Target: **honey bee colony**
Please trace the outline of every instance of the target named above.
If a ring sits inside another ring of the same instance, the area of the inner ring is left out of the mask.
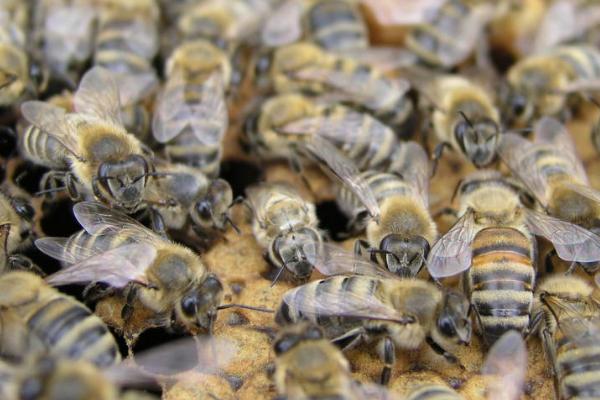
[[[0,400],[369,399],[600,399],[600,36],[600,4],[591,0],[3,0],[0,4],[0,336]]]

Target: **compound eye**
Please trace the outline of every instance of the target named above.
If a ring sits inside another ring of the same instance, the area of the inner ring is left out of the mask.
[[[33,219],[35,213],[34,208],[23,200],[21,199],[14,199],[13,201],[13,205],[16,213],[21,217],[27,220],[29,220]]]
[[[515,116],[519,116],[524,114],[526,107],[527,106],[525,97],[520,95],[519,95],[512,97],[511,105],[512,111]]]
[[[212,212],[211,207],[209,203],[205,201],[204,201],[197,203],[197,211],[201,218],[205,219],[206,220],[210,219],[212,215]]]
[[[294,336],[290,336],[283,338],[276,342],[274,346],[274,350],[277,355],[284,353],[288,351],[295,346],[298,342],[298,337]]]
[[[453,336],[455,333],[455,328],[453,322],[447,317],[441,318],[438,324],[438,327],[441,333],[448,337]]]
[[[197,312],[198,308],[198,302],[196,297],[194,296],[187,296],[182,299],[181,304],[182,310],[186,316],[191,317],[195,316]]]
[[[318,327],[312,326],[306,330],[305,335],[304,335],[306,339],[315,340],[317,340],[323,338],[323,336],[322,332]]]

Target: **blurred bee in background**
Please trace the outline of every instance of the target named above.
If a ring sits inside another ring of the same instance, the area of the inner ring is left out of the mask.
[[[415,83],[433,110],[430,119],[431,126],[437,137],[439,143],[434,152],[435,166],[443,151],[446,146],[458,152],[478,168],[485,167],[495,160],[497,147],[500,140],[500,115],[489,92],[482,86],[471,80],[456,75],[437,75],[421,70],[413,69],[411,83]]]
[[[98,11],[98,22],[94,50],[94,65],[103,67],[111,72],[120,90],[121,118],[128,131],[134,133],[141,139],[145,139],[150,128],[150,115],[144,104],[145,99],[155,90],[158,84],[158,79],[153,65],[153,61],[159,49],[159,37],[158,30],[160,11],[156,0],[137,0],[125,2],[117,0],[98,0],[97,7]]]
[[[551,215],[559,219],[579,225],[595,234],[600,234],[600,192],[591,187],[582,163],[579,158],[569,133],[564,125],[552,117],[544,117],[535,124],[533,143],[515,134],[507,134],[502,141],[499,154],[516,176],[523,181],[542,207]],[[584,270],[590,273],[596,272],[600,266],[597,262],[587,263],[579,263]],[[547,258],[546,266],[551,268],[551,261]],[[556,247],[557,253],[561,249]]]
[[[520,334],[514,331],[508,331],[488,350],[481,372],[484,376],[485,398],[491,400],[517,400],[522,397],[527,369],[527,349],[524,341]],[[461,400],[466,398],[447,386],[438,384],[426,384],[418,387],[410,392],[406,400],[434,400],[438,399],[451,400]]]
[[[416,276],[424,264],[431,246],[437,237],[437,229],[428,209],[428,181],[430,173],[428,156],[419,144],[412,142],[405,142],[402,146],[399,168],[390,173],[377,172],[369,169],[361,174],[351,161],[326,142],[310,147],[316,159],[321,160],[321,164],[332,171],[334,176],[340,179],[343,184],[338,191],[336,198],[341,209],[350,219],[350,226],[355,233],[366,227],[367,240],[358,240],[355,244],[355,251],[360,254],[364,250],[371,255],[371,259],[393,273],[406,277]]]
[[[142,205],[147,183],[153,171],[152,163],[143,152],[143,145],[123,127],[120,116],[119,89],[110,72],[100,67],[94,67],[85,74],[74,97],[74,105],[75,113],[68,113],[62,108],[42,101],[30,101],[23,104],[21,110],[25,119],[37,128],[36,132],[29,130],[24,139],[26,153],[34,160],[38,157],[49,164],[62,163],[64,153],[69,167],[69,171],[50,171],[53,176],[61,180],[73,199],[90,196],[130,212],[138,210]]]
[[[94,44],[94,31],[97,14],[91,0],[43,0],[36,3],[33,9],[33,36],[43,55],[45,62],[49,69],[50,78],[55,80],[71,88],[75,88],[82,72],[91,57]]]
[[[431,250],[427,262],[428,270],[433,278],[441,278],[467,271],[463,278],[463,283],[485,342],[490,345],[507,331],[513,329],[522,333],[527,333],[531,323],[531,312],[533,304],[533,291],[536,273],[533,263],[538,255],[534,235],[542,236],[551,242],[562,259],[570,261],[600,261],[600,237],[578,226],[526,208],[520,203],[519,190],[496,171],[480,170],[462,180],[457,190],[460,207],[457,221],[449,231],[437,241]]]
[[[426,281],[412,278],[400,278],[376,265],[334,246],[319,247],[315,256],[317,269],[325,275],[339,275],[311,282],[286,292],[276,315],[276,322],[281,325],[307,320],[324,328],[325,336],[343,349],[349,348],[363,341],[374,344],[378,355],[384,363],[381,379],[381,384],[388,384],[396,355],[396,349],[417,350],[424,342],[436,353],[444,357],[448,362],[461,364],[449,350],[457,344],[469,344],[471,334],[471,324],[468,317],[469,303],[463,295],[457,292],[445,291]]]
[[[0,257],[0,274],[12,269],[19,268],[33,268],[32,262],[25,257],[16,253],[31,244],[32,232],[32,222],[35,212],[32,206],[28,203],[26,199],[19,197],[10,196],[0,191],[0,250],[3,254]]]
[[[593,288],[584,280],[575,276],[566,276],[562,275],[552,275],[540,284],[536,293],[536,315],[538,324],[537,328],[543,343],[546,359],[550,366],[554,380],[556,399],[567,399],[580,397],[593,396],[600,392],[600,379],[598,379],[598,365],[592,361],[596,356],[600,342],[600,317],[598,303],[592,299]]]
[[[399,136],[410,136],[414,122],[414,109],[412,101],[406,94],[410,86],[407,81],[399,78],[389,78],[384,74],[384,70],[365,62],[359,61],[348,56],[341,56],[327,51],[310,42],[300,42],[276,48],[273,52],[257,61],[255,67],[255,79],[259,83],[267,81],[277,93],[299,92],[304,94],[318,96],[324,101],[346,103],[361,110],[373,113],[378,119],[394,128]]]
[[[322,241],[322,236],[318,228],[318,221],[314,204],[303,199],[295,188],[283,183],[264,183],[257,186],[251,187],[246,190],[247,200],[253,212],[253,219],[252,228],[254,236],[259,245],[265,250],[268,261],[279,270],[274,281],[286,270],[290,272],[295,279],[306,280],[310,277],[314,266],[314,255],[316,248]]]
[[[402,161],[399,155],[401,146],[393,130],[368,114],[359,112],[341,105],[322,104],[314,99],[297,94],[290,93],[274,96],[259,104],[249,113],[244,124],[244,132],[248,147],[263,159],[284,159],[290,161],[295,169],[299,168],[299,156],[303,148],[317,140],[321,142],[327,140],[353,161],[360,170],[372,169],[384,171],[392,171],[399,168],[396,164]]]
[[[517,61],[507,72],[507,86],[501,96],[505,115],[508,122],[519,126],[525,125],[542,116],[560,116],[574,106],[579,96],[598,87],[599,71],[597,67],[600,63],[600,53],[594,47],[585,45],[575,45],[552,48]]]
[[[106,368],[100,368],[88,362],[81,360],[74,361],[60,356],[37,354],[30,354],[26,359],[19,363],[0,362],[0,374],[7,378],[0,383],[0,395],[6,399],[85,400],[89,399],[104,400],[151,400],[159,397],[140,391],[132,390],[120,390],[124,386],[130,385],[141,386],[149,386],[158,376],[147,371],[160,371],[161,376],[170,376],[183,372],[186,368],[201,373],[213,373],[219,368],[228,364],[236,350],[233,343],[222,339],[203,338],[195,340],[184,339],[154,348],[135,355],[135,363],[126,362]]]
[[[27,29],[29,22],[29,3],[18,0],[7,0],[0,5],[0,58],[0,107],[10,107],[29,97],[35,97],[39,90],[43,89],[44,84],[41,70],[28,53],[27,42]]]
[[[378,398],[387,399],[384,388],[373,385],[359,384],[353,379],[348,362],[340,350],[326,339],[321,328],[305,321],[282,328],[274,342],[274,350],[276,354],[274,380],[278,394],[288,399],[331,398],[341,398],[351,400],[357,400],[366,398],[373,399]]]
[[[19,271],[6,273],[0,277],[0,321],[0,350],[3,356],[12,359],[24,359],[29,354],[43,353],[75,360],[84,360],[100,367],[112,366],[120,360],[120,355],[116,341],[100,318],[95,315],[83,304],[51,287],[40,277],[32,273]],[[22,333],[17,336],[15,332]]]

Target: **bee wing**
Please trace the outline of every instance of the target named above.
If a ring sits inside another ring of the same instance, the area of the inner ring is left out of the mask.
[[[33,125],[44,131],[62,144],[69,152],[78,157],[77,129],[73,124],[73,120],[68,117],[66,110],[48,103],[35,100],[37,101],[26,101],[21,106],[21,113],[26,120]]]
[[[534,125],[534,139],[535,143],[547,144],[553,146],[558,154],[562,156],[561,158],[568,160],[573,174],[579,178],[583,182],[588,182],[584,167],[577,154],[576,148],[566,127],[556,119],[551,117],[543,117]]]
[[[118,247],[93,256],[82,261],[67,267],[45,278],[49,284],[57,286],[71,284],[77,284],[93,282],[103,282],[113,287],[120,288],[125,286],[130,282],[139,282],[143,284],[147,283],[145,272],[154,260],[157,252],[154,246],[142,243],[134,243]]]
[[[554,2],[548,7],[534,39],[533,46],[533,52],[538,53],[575,38],[581,33],[580,28],[577,24],[577,12],[575,2],[563,0]]]
[[[123,38],[127,38],[124,43],[129,51],[145,59],[152,60],[158,51],[159,43],[158,32],[153,24],[145,19],[137,18],[132,20],[125,26],[121,26]]]
[[[67,246],[69,238],[53,237],[46,237],[35,240],[35,245],[40,251],[47,255],[64,263],[69,265],[77,263],[98,254],[93,247],[83,247],[72,243]]]
[[[511,330],[498,339],[490,349],[487,355],[486,360],[482,369],[483,374],[493,375],[491,380],[489,380],[486,388],[487,400],[517,400],[521,398],[527,369],[527,350],[524,340],[518,332]]]
[[[430,274],[433,278],[438,278],[450,276],[458,274],[470,268],[472,255],[471,248],[471,244],[476,234],[472,211],[467,211],[454,225],[451,229],[434,244],[429,254],[427,262],[427,267]]]
[[[200,102],[191,104],[185,93],[190,89],[180,73],[175,73],[168,83],[159,98],[153,121],[153,135],[160,143],[165,143],[174,138],[187,129],[191,129],[198,141],[203,144],[211,144],[219,143],[224,136],[228,123],[228,118],[224,84],[220,73],[215,70],[200,86]]]
[[[535,145],[529,141],[518,135],[513,133],[506,133],[501,136],[501,140],[498,149],[498,154],[505,164],[510,168],[511,172],[521,180],[533,194],[540,203],[544,206],[548,204],[547,183],[546,179],[542,172],[537,165],[537,160],[533,151],[535,151]]]
[[[429,159],[425,151],[421,145],[413,141],[408,141],[402,143],[398,148],[397,162],[391,163],[394,166],[392,172],[398,173],[406,181],[412,184],[416,190],[419,197],[422,202],[427,207],[429,203],[429,178],[431,174]]]
[[[154,381],[153,377],[158,375],[169,376],[192,370],[202,373],[213,373],[229,364],[235,355],[237,347],[233,341],[222,338],[196,336],[196,337],[182,339],[159,346],[134,356],[133,360],[129,359],[104,371],[105,375],[114,383],[120,386],[131,385],[148,384]]]
[[[121,105],[120,100],[119,88],[110,71],[102,67],[96,66],[87,71],[82,78],[79,86],[74,96],[74,107],[77,113],[83,114],[89,117],[98,118],[118,125],[122,125],[120,114]]]
[[[369,260],[362,257],[339,246],[328,243],[321,243],[313,242],[306,245],[317,249],[316,254],[315,266],[318,271],[324,275],[340,275],[347,274],[371,276],[380,278],[397,279],[398,277]],[[307,251],[306,254],[312,254]]]
[[[596,190],[596,189],[586,185],[575,184],[565,184],[565,186],[585,197],[600,204],[600,191]]]
[[[263,43],[267,46],[276,47],[295,42],[302,36],[302,17],[304,9],[302,2],[297,0],[285,0],[269,15],[264,24],[261,34]]]
[[[131,74],[117,74],[113,76],[119,88],[119,95],[120,105],[123,107],[133,104],[151,95],[156,89],[159,83],[158,79],[155,73],[151,72]]]
[[[411,87],[408,81],[400,78],[396,79],[391,79],[382,76],[376,79],[365,79],[365,75],[360,73],[349,73],[344,71],[340,71],[315,67],[307,67],[296,72],[295,75],[300,79],[320,82],[329,86],[336,91],[336,95],[344,99],[355,103],[359,102],[364,105],[373,109],[379,109],[382,99],[387,99],[393,95],[399,97],[403,96]]]
[[[299,311],[306,317],[311,317],[334,316],[375,320],[384,320],[402,323],[408,323],[407,318],[390,305],[386,304],[380,300],[374,295],[364,295],[349,291],[321,292],[317,296],[312,294],[306,295],[304,290],[300,290],[304,287],[300,286],[285,293],[282,300],[292,308]]]
[[[151,230],[147,228],[132,218],[116,210],[110,208],[100,203],[91,201],[85,201],[73,205],[73,212],[77,220],[88,233],[92,235],[99,233],[101,230],[103,235],[108,234],[127,234],[129,238],[141,243],[154,244],[163,243],[163,239]]]
[[[446,0],[415,0],[411,1],[399,0],[361,0],[371,11],[379,23],[383,25],[404,25],[423,24],[429,22],[437,10],[442,7]]]
[[[336,177],[353,192],[363,204],[373,218],[378,219],[380,214],[379,206],[375,195],[366,181],[361,177],[360,173],[352,161],[340,152],[336,147],[327,140],[314,135],[311,139],[305,142],[305,147],[309,155]]]
[[[592,262],[600,260],[600,236],[574,224],[567,222],[533,210],[523,209],[526,219],[527,226],[532,233],[536,235],[542,236],[552,243],[559,257],[564,260],[582,262]]]

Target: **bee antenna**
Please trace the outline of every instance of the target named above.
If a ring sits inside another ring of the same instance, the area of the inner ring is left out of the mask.
[[[61,186],[63,187],[59,187],[41,190],[35,193],[34,196],[37,197],[38,197],[45,194],[54,193],[63,191],[67,189],[65,186]]]
[[[459,113],[465,120],[471,128],[474,128],[474,126],[463,111],[458,111]]]
[[[260,312],[270,313],[274,313],[274,310],[262,307],[251,306],[247,305],[234,303],[230,303],[230,304],[219,305],[216,310],[221,310],[231,308],[238,308],[247,309]]]
[[[277,273],[272,282],[270,286],[272,288],[276,283],[282,274],[284,270],[284,267],[282,266]]]
[[[235,230],[238,235],[241,234],[241,230],[239,228],[225,212],[224,216],[225,222],[230,224],[234,230]]]

